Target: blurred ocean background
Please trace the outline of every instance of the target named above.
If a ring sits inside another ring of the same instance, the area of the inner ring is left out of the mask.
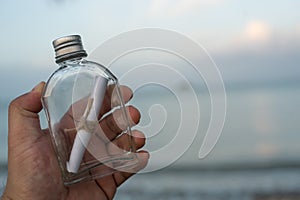
[[[300,199],[300,158],[299,154],[300,148],[299,143],[300,139],[299,135],[300,125],[298,121],[300,117],[300,107],[296,105],[300,100],[300,85],[293,83],[282,85],[274,83],[263,87],[251,87],[237,88],[229,86],[227,90],[228,104],[228,110],[224,130],[218,143],[210,155],[202,160],[198,160],[198,153],[204,134],[201,127],[195,141],[186,153],[177,161],[167,168],[154,172],[137,175],[122,186],[115,199],[181,199],[228,200],[281,199]],[[1,163],[0,183],[5,183],[7,157],[7,113],[8,99],[1,99],[1,138],[0,165]],[[177,103],[172,97],[167,95],[156,97],[152,95],[142,95],[137,91],[132,103],[138,107],[142,113],[147,113],[148,106],[158,101],[163,105],[167,105],[172,109],[176,109]],[[172,132],[165,133],[162,129],[159,140],[149,138],[145,149],[154,150],[167,143]],[[168,131],[177,124],[177,117],[169,114],[165,127]],[[204,108],[201,123],[205,124],[209,120],[205,116],[209,110]],[[210,98],[206,95],[197,94],[203,103]],[[142,117],[141,123],[147,123],[147,115]],[[44,121],[43,113],[41,115]]]
[[[120,187],[115,199],[158,199],[245,200],[289,200],[300,199],[300,108],[299,104],[300,100],[300,0],[277,1],[267,0],[263,1],[215,0],[150,0],[111,1],[95,0],[88,1],[78,0],[68,0],[16,1],[12,0],[0,2],[0,81],[0,187],[5,184],[7,172],[7,111],[9,102],[19,95],[28,91],[41,81],[45,81],[56,68],[51,41],[64,35],[81,34],[86,51],[91,55],[99,45],[114,36],[124,32],[145,27],[157,27],[176,31],[187,36],[204,47],[211,56],[218,67],[224,81],[227,97],[227,115],[223,131],[217,144],[211,153],[202,160],[198,159],[198,153],[207,129],[211,110],[210,97],[204,83],[188,65],[177,57],[157,51],[149,51],[135,52],[122,58],[111,68],[118,78],[137,65],[150,63],[162,63],[174,68],[189,80],[196,94],[200,109],[200,125],[194,142],[181,158],[171,165],[158,171],[139,174]],[[173,138],[180,122],[180,106],[173,93],[166,88],[153,84],[138,89],[130,103],[138,107],[142,114],[141,124],[144,128],[146,136],[160,130],[155,136],[147,138],[146,150],[155,151],[163,147]],[[197,109],[189,101],[192,97],[184,82],[160,71],[149,70],[141,73],[132,80],[138,82],[153,77],[168,81],[184,99],[182,103],[186,109]],[[205,58],[205,55],[197,55],[187,46],[175,40],[173,44],[183,47],[190,56]],[[42,126],[46,127],[44,113],[41,113]],[[161,106],[165,107],[166,115],[161,111]],[[189,123],[189,119],[185,117],[184,122]],[[186,134],[194,130],[186,129]],[[157,107],[150,107],[157,104],[161,105]],[[207,62],[203,62],[202,66],[206,66]],[[159,163],[150,162],[154,166]],[[165,117],[165,124],[161,127]]]

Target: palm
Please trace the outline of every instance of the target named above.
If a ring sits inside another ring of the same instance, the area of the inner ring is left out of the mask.
[[[34,145],[30,147],[25,151],[19,152],[19,156],[12,160],[13,164],[15,162],[18,169],[13,170],[19,174],[14,173],[14,177],[19,181],[14,184],[21,187],[28,184],[28,188],[22,188],[30,192],[29,196],[33,195],[39,199],[112,199],[116,191],[117,186],[122,182],[121,177],[124,176],[123,181],[127,175],[119,172],[117,174],[108,176],[99,180],[92,182],[85,182],[70,187],[64,186],[56,158],[50,142],[48,135],[45,135],[38,139]],[[40,179],[44,182],[41,184]],[[119,180],[115,178],[119,176]],[[31,194],[33,190],[35,194]],[[27,147],[23,146],[25,150]]]
[[[71,199],[112,199],[116,192],[117,187],[132,175],[132,173],[118,172],[100,179],[89,182],[80,183],[70,186],[64,186],[57,159],[51,144],[49,130],[41,130],[38,114],[42,107],[39,100],[41,93],[34,93],[32,92],[20,97],[11,104],[9,115],[9,142],[8,179],[5,194],[12,199]],[[138,154],[140,165],[135,169],[138,170],[144,167],[148,158],[148,154],[141,150]],[[138,149],[142,147],[145,142],[141,133],[136,130],[134,139]],[[137,109],[131,108],[129,112],[134,122],[137,123],[140,117]],[[112,142],[118,142],[113,140]]]

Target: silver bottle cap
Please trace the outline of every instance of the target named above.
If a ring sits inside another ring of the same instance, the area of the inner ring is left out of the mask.
[[[84,49],[82,44],[81,37],[78,35],[69,35],[71,36],[67,36],[59,38],[53,41],[53,43],[52,43],[55,50],[55,55],[56,63],[59,63],[69,59],[75,58],[86,57],[87,55],[86,51]]]

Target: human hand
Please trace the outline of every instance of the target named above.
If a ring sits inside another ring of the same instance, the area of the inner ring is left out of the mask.
[[[112,199],[116,193],[115,189],[135,173],[121,172],[116,172],[113,174],[94,181],[81,183],[70,186],[64,186],[57,159],[51,144],[51,139],[48,130],[41,130],[38,112],[42,110],[41,97],[44,85],[43,81],[35,87],[32,91],[17,98],[10,104],[9,111],[9,124],[8,147],[8,175],[7,184],[2,199],[18,200],[37,199],[45,200],[52,199]],[[145,151],[140,151],[137,153],[139,162],[138,166],[135,168],[135,172],[145,167],[149,158],[149,154]],[[132,131],[137,148],[140,149],[145,143],[144,135],[138,131]],[[137,109],[133,107],[128,107],[129,115],[134,123],[139,123],[140,115]],[[122,90],[127,90],[123,93],[128,96],[129,100],[132,95],[128,95],[129,89],[123,86]],[[118,137],[111,142],[118,143]]]

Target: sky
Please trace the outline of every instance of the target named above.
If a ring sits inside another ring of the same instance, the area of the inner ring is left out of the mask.
[[[155,27],[174,30],[188,36],[203,46],[210,54],[219,68],[225,82],[258,82],[269,81],[273,82],[296,81],[300,79],[300,72],[299,68],[300,58],[299,54],[300,46],[300,1],[296,0],[277,1],[267,0],[263,1],[215,0],[149,0],[105,1],[93,0],[89,1],[77,0],[30,0],[24,1],[2,0],[0,10],[0,25],[1,29],[0,36],[0,89],[6,95],[10,96],[18,94],[29,89],[41,80],[45,80],[56,68],[54,61],[54,55],[51,44],[52,40],[64,35],[79,34],[83,37],[85,47],[88,52],[92,52],[98,45],[115,35],[135,29],[147,27]],[[10,85],[9,90],[6,85]]]
[[[6,0],[1,0],[0,5],[0,101],[1,105],[29,90],[41,81],[46,81],[51,74],[57,69],[54,59],[54,53],[51,42],[55,39],[68,34],[81,34],[86,51],[90,54],[101,44],[111,38],[121,33],[141,28],[152,27],[173,30],[187,36],[204,47],[217,65],[224,80],[226,91],[231,92],[231,86],[262,87],[266,85],[274,87],[279,87],[286,84],[300,86],[300,21],[300,0],[266,0],[262,1],[244,0],[115,0],[28,0],[24,1]],[[242,95],[241,99],[228,95],[228,112],[236,112],[237,119],[241,119],[247,109],[258,115],[253,117],[253,123],[267,125],[259,116],[264,109],[273,104],[274,99],[263,91],[252,96],[247,90]],[[296,126],[289,124],[292,119],[297,119],[297,106],[293,95],[286,95],[276,95],[277,101],[287,102],[291,108],[288,115],[285,109],[277,113],[270,112],[266,119],[278,118],[282,116],[281,126],[293,128],[290,132],[283,132],[291,135]],[[228,129],[228,132],[233,131],[238,132],[248,127],[248,121],[245,120],[246,125],[229,118],[236,129]],[[137,83],[150,74],[146,73],[137,78]],[[186,66],[180,61],[176,62],[184,71]],[[263,104],[256,110],[256,104],[250,98]],[[268,110],[273,111],[283,105],[275,105]],[[152,56],[146,58],[154,58],[158,54],[152,52]],[[276,120],[271,120],[269,124],[276,125]],[[143,59],[144,54],[133,58]],[[160,92],[155,97],[160,98]],[[168,80],[172,76],[166,76]],[[6,106],[1,108],[8,110]]]

